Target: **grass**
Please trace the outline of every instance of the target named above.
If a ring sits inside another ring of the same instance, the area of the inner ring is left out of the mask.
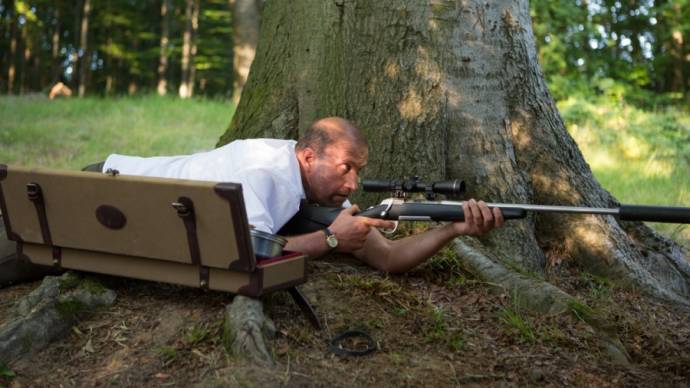
[[[60,99],[51,101],[44,97],[36,96],[18,97],[2,96],[0,103],[0,162],[7,164],[18,164],[28,166],[79,169],[88,164],[104,160],[111,152],[144,156],[184,154],[212,148],[227,127],[235,109],[229,102],[209,100],[166,98],[150,96],[119,98],[108,98]]]

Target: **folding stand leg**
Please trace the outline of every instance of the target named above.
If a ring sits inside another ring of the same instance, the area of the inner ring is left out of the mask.
[[[308,301],[300,291],[296,287],[292,287],[287,289],[288,290],[293,299],[307,318],[312,325],[316,330],[322,330],[322,326],[318,318],[315,313],[313,308]]]

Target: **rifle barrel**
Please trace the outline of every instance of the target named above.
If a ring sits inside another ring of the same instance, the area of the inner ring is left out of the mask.
[[[560,213],[598,214],[618,216],[620,212],[620,208],[596,208],[588,207],[566,206],[543,205],[523,204],[488,203],[487,204],[490,208],[497,207],[502,209],[511,208],[509,209],[520,208],[529,211]],[[456,205],[461,206],[463,202],[451,201],[441,201],[440,204],[451,205]]]
[[[641,221],[690,224],[690,207],[653,206],[637,205],[629,205],[623,204],[618,208],[600,208],[569,206],[536,205],[528,204],[518,204],[486,203],[490,207],[497,207],[503,209],[521,209],[528,211],[559,213],[568,213],[591,214],[610,215],[624,221]],[[463,202],[445,201],[441,201],[442,204],[461,206]]]

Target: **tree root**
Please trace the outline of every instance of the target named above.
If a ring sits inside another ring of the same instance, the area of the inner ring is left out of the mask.
[[[240,355],[263,365],[273,367],[277,366],[265,343],[265,338],[271,338],[275,333],[275,327],[272,321],[263,313],[263,303],[259,300],[239,295],[234,298],[232,303],[225,308],[224,340],[227,350],[235,355]]]
[[[535,275],[523,274],[507,268],[491,255],[476,239],[469,237],[462,237],[455,240],[455,249],[463,266],[477,277],[515,295],[517,303],[521,306],[537,313],[554,315],[573,312],[574,306],[583,304],[575,298],[553,285],[539,278]],[[625,365],[629,363],[629,355],[615,333],[608,332],[600,323],[604,320],[597,316],[590,316],[582,319],[594,329],[600,348],[612,362]]]
[[[63,337],[67,334],[77,318],[102,306],[110,305],[114,303],[116,296],[115,292],[104,287],[92,280],[80,278],[72,272],[68,272],[59,277],[46,277],[40,286],[28,295],[18,301],[10,312],[7,321],[0,326],[0,364],[9,364],[28,354],[40,350],[56,339]]]

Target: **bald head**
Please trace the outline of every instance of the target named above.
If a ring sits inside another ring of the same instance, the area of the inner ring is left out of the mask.
[[[354,148],[365,150],[368,146],[366,139],[361,131],[350,122],[340,117],[329,117],[318,120],[311,125],[300,137],[296,146],[297,151],[308,147],[314,150],[318,155],[322,155],[327,146],[345,142],[354,146]]]

